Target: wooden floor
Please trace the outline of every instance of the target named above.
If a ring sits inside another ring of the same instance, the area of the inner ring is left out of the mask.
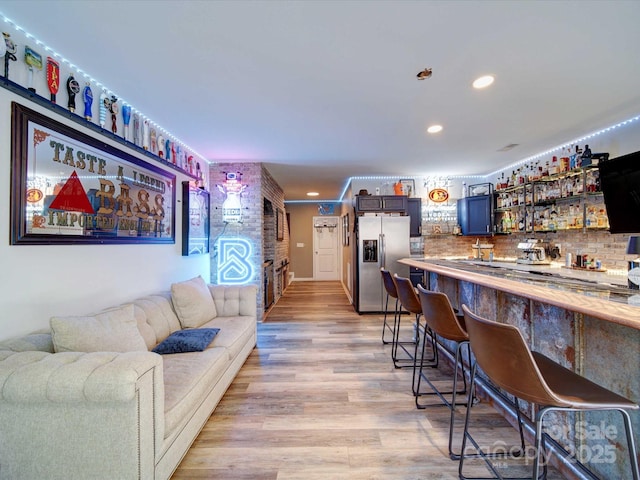
[[[441,405],[417,411],[411,391],[411,369],[395,369],[390,358],[390,346],[381,344],[381,315],[356,315],[339,282],[293,282],[262,324],[258,324],[258,344],[175,473],[173,479],[277,480],[446,479],[458,479],[458,462],[449,459],[447,452],[449,410]],[[473,407],[473,421],[480,438],[488,445],[500,445],[496,440],[506,440],[507,446],[517,443],[517,432],[488,405],[481,403]],[[431,379],[442,379],[442,388],[450,387],[450,371],[444,368],[428,372]],[[479,460],[473,460],[465,470],[468,475],[490,476]],[[503,473],[525,475],[531,470],[529,465],[525,470],[503,466]],[[460,406],[457,425],[461,428],[465,408]],[[563,478],[554,472],[550,472],[549,480]]]

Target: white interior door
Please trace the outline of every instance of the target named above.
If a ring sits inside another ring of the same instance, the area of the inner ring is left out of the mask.
[[[314,261],[313,268],[314,280],[339,280],[338,261],[338,240],[340,232],[339,229],[339,217],[327,216],[318,216],[313,218],[313,229],[314,233],[313,238]]]

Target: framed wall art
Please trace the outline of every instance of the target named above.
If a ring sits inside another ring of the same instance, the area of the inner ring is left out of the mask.
[[[284,216],[283,212],[280,208],[276,208],[276,237],[278,241],[280,241],[284,240]]]
[[[136,157],[14,102],[12,102],[11,244],[74,244],[141,243],[175,243],[175,176]]]
[[[349,228],[349,215],[347,212],[342,218],[342,240],[343,246],[348,246],[349,244],[350,235]]]
[[[409,197],[413,197],[415,194],[415,180],[413,179],[400,179],[399,181],[402,186],[403,194]]]
[[[186,181],[182,183],[182,255],[185,256],[209,253],[210,195],[207,191],[196,187],[192,182]]]

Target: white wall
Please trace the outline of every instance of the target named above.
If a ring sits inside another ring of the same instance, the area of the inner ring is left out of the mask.
[[[48,327],[50,315],[84,314],[134,299],[146,294],[169,289],[171,283],[201,275],[207,280],[211,277],[209,255],[181,256],[181,214],[180,191],[176,195],[175,222],[176,244],[94,245],[54,245],[50,246],[24,245],[13,246],[9,245],[10,231],[11,122],[11,101],[15,101],[92,136],[96,134],[0,87],[0,200],[0,340],[10,338]],[[188,178],[175,171],[177,185]],[[149,158],[132,150],[127,151],[149,162]],[[111,143],[107,138],[99,136],[101,140]],[[114,142],[118,149],[125,148]]]

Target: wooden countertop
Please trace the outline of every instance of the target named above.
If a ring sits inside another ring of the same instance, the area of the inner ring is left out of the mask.
[[[569,291],[556,289],[533,283],[526,283],[493,275],[471,272],[461,268],[455,268],[455,262],[450,261],[454,266],[445,266],[437,263],[437,259],[404,258],[399,261],[400,263],[453,278],[473,283],[562,308],[596,318],[640,330],[640,307],[593,296],[585,295]],[[553,283],[553,275],[551,275],[548,281]]]

